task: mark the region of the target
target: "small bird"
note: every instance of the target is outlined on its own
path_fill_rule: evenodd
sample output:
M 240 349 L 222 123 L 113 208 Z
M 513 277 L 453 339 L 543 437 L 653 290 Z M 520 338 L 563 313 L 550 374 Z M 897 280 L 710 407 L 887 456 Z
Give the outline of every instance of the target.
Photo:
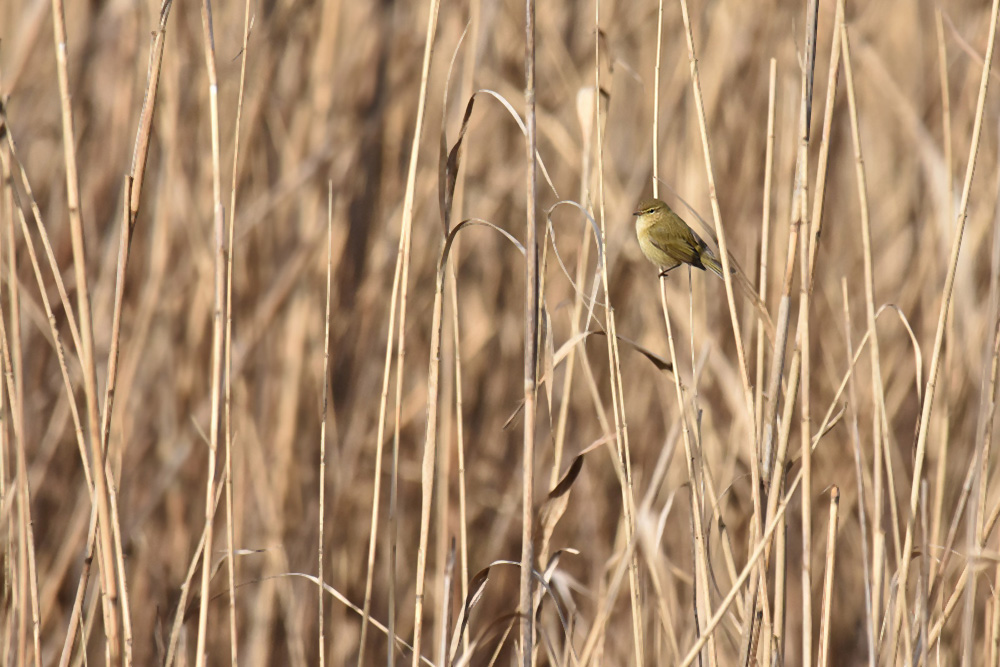
M 661 268 L 661 277 L 682 264 L 687 264 L 703 270 L 708 269 L 723 278 L 722 266 L 715 254 L 701 238 L 691 229 L 689 225 L 662 200 L 652 198 L 642 201 L 634 213 L 636 217 L 636 231 L 641 250 L 650 261 Z
M 707 269 L 724 279 L 722 266 L 717 256 L 704 240 L 695 233 L 688 224 L 663 201 L 654 197 L 641 202 L 633 214 L 636 218 L 636 233 L 642 252 L 649 261 L 661 268 L 660 277 L 665 276 L 671 271 L 684 263 L 703 270 Z M 750 281 L 734 261 L 730 261 L 730 271 L 736 278 L 734 282 L 753 303 L 763 322 L 769 339 L 774 341 L 774 327 L 764 305 Z

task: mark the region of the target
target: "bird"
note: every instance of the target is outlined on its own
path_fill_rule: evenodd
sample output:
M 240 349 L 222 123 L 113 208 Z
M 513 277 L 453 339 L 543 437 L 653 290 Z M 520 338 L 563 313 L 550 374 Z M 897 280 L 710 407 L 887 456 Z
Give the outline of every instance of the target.
M 661 199 L 651 198 L 642 201 L 633 213 L 636 218 L 636 232 L 640 247 L 646 258 L 661 269 L 659 276 L 664 277 L 672 270 L 684 264 L 710 271 L 724 280 L 723 268 L 716 254 L 700 236 L 692 230 L 690 226 Z M 774 327 L 765 307 L 749 280 L 734 261 L 730 261 L 730 273 L 736 276 L 734 282 L 753 303 L 763 322 L 769 339 L 774 341 Z
M 636 231 L 641 250 L 648 260 L 661 268 L 661 277 L 682 264 L 687 264 L 703 270 L 710 270 L 723 279 L 723 268 L 717 257 L 701 237 L 697 235 L 685 221 L 660 199 L 650 198 L 641 202 L 633 214 L 636 218 Z

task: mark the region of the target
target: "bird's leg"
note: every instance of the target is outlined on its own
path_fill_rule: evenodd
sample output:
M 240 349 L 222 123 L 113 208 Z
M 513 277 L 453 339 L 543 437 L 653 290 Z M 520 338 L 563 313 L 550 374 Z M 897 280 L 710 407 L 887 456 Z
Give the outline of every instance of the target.
M 678 262 L 671 266 L 664 269 L 659 273 L 659 277 L 662 278 L 667 277 L 667 274 L 681 265 L 682 264 Z

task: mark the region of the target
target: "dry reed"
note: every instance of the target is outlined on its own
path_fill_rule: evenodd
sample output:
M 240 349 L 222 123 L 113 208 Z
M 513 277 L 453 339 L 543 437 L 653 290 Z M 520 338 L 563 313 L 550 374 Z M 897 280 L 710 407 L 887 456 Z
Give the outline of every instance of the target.
M 1000 659 L 1000 499 L 994 438 L 1000 343 L 1000 159 L 993 51 L 999 2 L 950 4 L 677 2 L 617 3 L 340 3 L 296 5 L 49 4 L 0 2 L 0 367 L 0 664 L 326 664 L 615 665 L 648 664 L 996 664 Z M 777 328 L 773 346 L 732 284 L 697 271 L 660 280 L 638 252 L 630 212 L 649 193 L 682 198 L 711 220 L 725 266 L 736 260 L 755 278 Z

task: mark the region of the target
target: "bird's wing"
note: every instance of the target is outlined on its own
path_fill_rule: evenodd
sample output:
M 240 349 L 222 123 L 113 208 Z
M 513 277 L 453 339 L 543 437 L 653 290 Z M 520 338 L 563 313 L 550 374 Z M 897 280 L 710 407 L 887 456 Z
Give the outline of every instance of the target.
M 655 234 L 651 234 L 650 242 L 657 248 L 676 261 L 692 265 L 699 268 L 703 268 L 700 256 L 699 245 L 696 239 L 684 239 L 679 237 L 672 240 L 666 238 L 662 238 Z

